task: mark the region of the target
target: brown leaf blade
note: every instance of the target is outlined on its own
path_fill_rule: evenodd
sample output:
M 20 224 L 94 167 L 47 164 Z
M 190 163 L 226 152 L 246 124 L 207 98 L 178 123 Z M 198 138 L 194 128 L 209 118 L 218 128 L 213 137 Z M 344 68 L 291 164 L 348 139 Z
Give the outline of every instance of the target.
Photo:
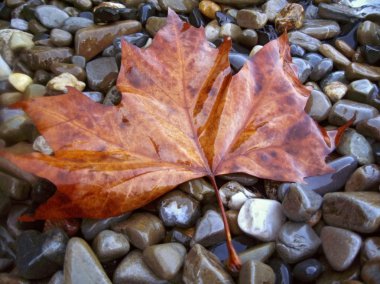
M 205 38 L 203 29 L 197 29 L 183 23 L 173 12 L 169 11 L 167 24 L 156 36 L 151 46 L 145 51 L 123 42 L 123 54 L 122 65 L 117 84 L 122 94 L 122 102 L 117 106 L 106 106 L 95 103 L 74 89 L 70 89 L 68 94 L 54 97 L 44 97 L 23 102 L 19 105 L 29 114 L 54 151 L 53 157 L 36 153 L 20 156 L 5 153 L 1 154 L 21 168 L 51 181 L 57 186 L 57 193 L 37 209 L 31 219 L 94 218 L 104 218 L 120 214 L 143 206 L 187 180 L 207 176 L 213 179 L 217 175 L 235 172 L 243 172 L 263 178 L 287 181 L 302 181 L 305 176 L 323 174 L 332 170 L 324 162 L 325 156 L 334 149 L 328 146 L 317 126 L 303 110 L 309 93 L 296 78 L 290 66 L 290 58 L 286 35 L 268 44 L 237 74 L 232 77 L 227 54 L 231 44 L 228 39 L 217 49 L 211 48 Z

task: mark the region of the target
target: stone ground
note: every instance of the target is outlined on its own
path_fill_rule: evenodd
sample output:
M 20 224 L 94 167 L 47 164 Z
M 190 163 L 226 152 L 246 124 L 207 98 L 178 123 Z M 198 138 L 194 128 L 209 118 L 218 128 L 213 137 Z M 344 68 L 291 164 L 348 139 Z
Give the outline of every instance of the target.
M 49 155 L 53 152 L 25 114 L 8 106 L 23 99 L 63 93 L 67 85 L 75 87 L 96 102 L 111 105 L 121 101 L 115 83 L 120 65 L 121 37 L 141 48 L 148 47 L 157 31 L 165 24 L 168 6 L 196 27 L 203 26 L 209 43 L 217 47 L 225 35 L 233 38 L 233 48 L 229 55 L 232 67 L 235 72 L 266 43 L 275 38 L 288 26 L 293 61 L 297 67 L 300 80 L 313 88 L 306 110 L 321 125 L 330 128 L 342 125 L 356 114 L 353 126 L 346 131 L 338 148 L 328 159 L 336 173 L 308 178 L 307 184 L 280 183 L 244 175 L 229 175 L 218 180 L 233 236 L 233 243 L 244 264 L 239 274 L 229 273 L 224 265 L 227 255 L 223 225 L 211 186 L 203 179 L 187 182 L 143 209 L 116 217 L 100 220 L 82 219 L 25 223 L 17 222 L 18 217 L 49 197 L 55 190 L 52 184 L 16 170 L 8 163 L 0 162 L 0 283 L 276 283 L 361 283 L 380 284 L 380 99 L 379 92 L 380 70 L 380 3 L 376 0 L 309 1 L 266 0 L 222 0 L 208 1 L 186 0 L 121 0 L 116 3 L 93 0 L 44 1 L 40 0 L 8 0 L 0 2 L 0 148 L 21 153 L 35 150 Z

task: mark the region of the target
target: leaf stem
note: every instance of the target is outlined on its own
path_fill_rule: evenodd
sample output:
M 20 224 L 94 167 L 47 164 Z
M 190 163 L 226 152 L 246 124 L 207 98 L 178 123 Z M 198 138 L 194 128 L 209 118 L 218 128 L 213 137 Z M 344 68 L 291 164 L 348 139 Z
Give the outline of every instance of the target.
M 229 255 L 228 261 L 227 262 L 227 266 L 232 272 L 236 272 L 240 271 L 242 265 L 240 259 L 235 250 L 232 243 L 231 235 L 223 203 L 219 193 L 219 190 L 215 180 L 215 177 L 210 175 L 208 177 L 210 180 L 215 192 L 217 198 L 218 204 L 220 208 L 225 230 L 227 247 Z

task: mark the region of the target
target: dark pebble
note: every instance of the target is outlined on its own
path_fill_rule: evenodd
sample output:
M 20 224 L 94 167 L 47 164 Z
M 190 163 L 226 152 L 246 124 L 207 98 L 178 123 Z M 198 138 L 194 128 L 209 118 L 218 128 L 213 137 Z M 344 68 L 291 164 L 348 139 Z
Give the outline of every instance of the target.
M 112 57 L 99 57 L 87 63 L 86 68 L 87 77 L 88 85 L 92 90 L 106 93 L 115 83 L 118 75 L 118 67 L 114 58 Z
M 290 49 L 291 55 L 294 56 L 299 57 L 303 57 L 305 54 L 305 50 L 301 47 L 299 45 L 291 44 Z
M 380 164 L 380 143 L 374 143 L 372 146 L 374 156 L 377 164 Z
M 249 56 L 245 54 L 240 53 L 230 52 L 229 55 L 229 59 L 232 69 L 236 72 L 238 72 L 248 60 L 249 58 Z
M 32 187 L 31 194 L 31 198 L 34 202 L 39 203 L 43 203 L 47 201 L 56 191 L 56 187 L 53 183 L 48 180 L 44 179 L 39 179 L 37 183 Z
M 9 21 L 11 18 L 11 14 L 12 10 L 4 3 L 2 3 L 4 2 L 0 3 L 0 19 L 2 20 Z
M 239 236 L 232 239 L 232 243 L 235 250 L 238 254 L 245 251 L 250 247 L 254 246 L 256 242 L 251 238 L 246 236 Z M 209 248 L 209 252 L 210 250 L 222 263 L 227 260 L 229 256 L 226 242 L 223 242 L 219 244 Z
M 268 265 L 272 268 L 274 272 L 276 277 L 275 284 L 291 284 L 293 283 L 292 274 L 289 266 L 281 260 L 277 258 L 274 258 L 269 261 Z
M 121 51 L 121 42 L 124 40 L 128 42 L 129 43 L 141 48 L 141 47 L 145 46 L 146 43 L 150 36 L 144 33 L 132 33 L 134 34 L 127 35 L 120 37 L 115 38 L 114 42 L 113 40 L 113 45 L 116 49 L 117 51 Z
M 118 21 L 121 17 L 120 18 L 119 10 L 111 7 L 98 7 L 100 8 L 96 8 L 94 12 L 94 22 L 97 23 L 110 23 Z
M 137 20 L 138 18 L 138 10 L 133 8 L 124 8 L 119 10 L 120 17 L 124 20 Z
M 156 10 L 154 6 L 148 3 L 141 6 L 138 11 L 139 19 L 139 20 L 143 26 L 146 22 L 149 17 L 155 16 L 156 12 Z
M 193 26 L 198 28 L 206 25 L 206 22 L 203 16 L 198 8 L 194 8 L 191 12 L 189 16 L 189 23 Z
M 366 45 L 364 47 L 364 52 L 365 58 L 368 63 L 372 65 L 378 65 L 380 62 L 380 46 Z
M 108 91 L 103 102 L 104 105 L 118 105 L 121 101 L 121 93 L 117 90 L 116 86 L 114 86 Z
M 322 266 L 320 262 L 318 260 L 314 259 L 307 259 L 295 265 L 293 269 L 293 275 L 297 280 L 305 282 L 312 282 L 316 280 L 322 272 Z
M 215 14 L 215 17 L 219 25 L 222 26 L 225 24 L 230 23 L 236 24 L 236 19 L 231 16 L 219 11 L 218 10 Z
M 274 27 L 271 25 L 265 25 L 264 28 L 257 30 L 256 31 L 258 35 L 258 44 L 260 45 L 264 45 L 270 41 L 275 39 L 277 38 L 277 34 Z

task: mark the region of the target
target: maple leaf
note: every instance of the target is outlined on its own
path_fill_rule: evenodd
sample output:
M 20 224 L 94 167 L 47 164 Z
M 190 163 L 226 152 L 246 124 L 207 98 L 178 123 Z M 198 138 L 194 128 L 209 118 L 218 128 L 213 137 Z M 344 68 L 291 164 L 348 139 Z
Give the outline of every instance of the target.
M 23 220 L 75 218 L 103 218 L 113 216 L 142 207 L 182 183 L 195 178 L 209 177 L 217 193 L 215 176 L 230 173 L 241 172 L 262 178 L 283 181 L 302 181 L 305 177 L 324 174 L 333 170 L 325 163 L 325 158 L 334 148 L 334 138 L 337 132 L 322 133 L 316 123 L 303 111 L 310 91 L 299 82 L 291 66 L 291 59 L 286 35 L 265 45 L 237 74 L 232 75 L 228 58 L 231 41 L 227 38 L 218 49 L 211 48 L 205 37 L 203 28 L 197 29 L 181 21 L 174 12 L 169 11 L 166 26 L 159 31 L 150 47 L 144 50 L 123 42 L 122 53 L 122 64 L 117 83 L 122 95 L 121 103 L 116 106 L 107 106 L 95 103 L 75 89 L 69 88 L 68 94 L 58 96 L 37 98 L 19 103 L 31 118 L 54 151 L 53 156 L 34 153 L 20 156 L 2 152 L 3 156 L 21 168 L 53 182 L 57 187 L 56 193 L 31 216 Z M 229 234 L 222 203 L 219 197 L 229 244 L 231 238 Z

